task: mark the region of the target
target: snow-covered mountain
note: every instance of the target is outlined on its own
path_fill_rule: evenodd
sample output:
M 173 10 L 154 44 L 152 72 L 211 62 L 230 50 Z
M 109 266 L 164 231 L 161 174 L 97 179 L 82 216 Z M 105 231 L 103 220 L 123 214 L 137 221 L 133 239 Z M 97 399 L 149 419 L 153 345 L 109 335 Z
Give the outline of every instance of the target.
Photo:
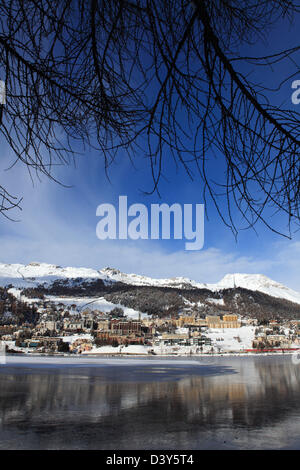
M 27 265 L 17 264 L 0 264 L 0 286 L 6 286 L 10 284 L 18 288 L 33 287 L 41 284 L 48 285 L 52 284 L 56 280 L 70 280 L 81 279 L 85 281 L 94 281 L 100 279 L 106 284 L 112 284 L 118 282 L 125 284 L 137 286 L 164 287 L 172 288 L 189 289 L 193 288 L 202 289 L 207 289 L 213 292 L 217 292 L 224 289 L 241 288 L 264 293 L 273 297 L 288 300 L 295 303 L 300 304 L 300 293 L 293 290 L 261 274 L 227 274 L 222 280 L 215 284 L 208 284 L 196 282 L 184 277 L 177 277 L 166 279 L 156 279 L 136 274 L 127 274 L 113 268 L 106 268 L 99 270 L 84 268 L 64 267 L 43 263 L 38 263 L 34 262 Z
M 65 267 L 43 263 L 32 262 L 27 265 L 17 264 L 0 264 L 0 286 L 4 286 L 11 284 L 15 287 L 28 287 L 40 284 L 49 284 L 58 279 L 74 279 L 78 278 L 89 279 L 102 279 L 103 277 L 98 271 L 86 268 L 79 268 Z
M 183 277 L 176 277 L 164 279 L 159 279 L 151 278 L 146 276 L 130 273 L 132 274 L 128 274 L 124 273 L 117 269 L 108 267 L 99 271 L 104 278 L 111 281 L 120 282 L 127 284 L 139 286 L 164 287 L 182 288 L 191 287 L 198 287 L 202 288 L 206 287 L 206 285 L 198 283 L 187 278 Z
M 238 287 L 254 291 L 262 292 L 273 297 L 288 300 L 292 302 L 300 304 L 300 293 L 289 288 L 271 279 L 264 275 L 260 274 L 239 274 L 229 274 L 225 275 L 223 279 L 219 283 L 210 285 L 209 288 L 214 291 L 223 289 L 236 288 Z
M 207 289 L 216 292 L 225 289 L 238 288 L 238 287 L 254 291 L 259 291 L 276 298 L 280 298 L 300 304 L 300 292 L 297 292 L 261 274 L 244 274 L 238 273 L 225 275 L 219 282 L 215 284 L 199 283 L 184 277 L 177 277 L 166 279 L 155 279 L 135 274 L 127 274 L 123 273 L 118 270 L 109 268 L 105 268 L 99 272 L 106 275 L 108 280 L 113 280 L 133 285 L 144 286 L 169 287 L 178 288 L 190 288 Z

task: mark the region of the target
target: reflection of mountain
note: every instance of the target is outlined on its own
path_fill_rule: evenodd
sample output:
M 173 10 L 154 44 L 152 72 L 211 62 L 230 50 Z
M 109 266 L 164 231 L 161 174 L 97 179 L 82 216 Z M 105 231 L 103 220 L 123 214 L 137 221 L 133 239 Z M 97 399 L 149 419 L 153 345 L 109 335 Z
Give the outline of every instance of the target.
M 43 373 L 25 374 L 1 373 L 0 417 L 1 427 L 0 437 L 4 447 L 8 445 L 6 439 L 10 434 L 22 436 L 19 447 L 50 448 L 149 448 L 197 448 L 209 439 L 210 445 L 223 433 L 230 442 L 251 438 L 259 440 L 260 445 L 267 439 L 278 439 L 281 429 L 294 425 L 293 420 L 299 421 L 300 411 L 299 393 L 300 387 L 300 370 L 287 358 L 247 358 L 242 361 L 222 359 L 221 363 L 238 369 L 238 374 L 190 376 L 175 380 L 153 382 L 149 376 L 147 381 L 107 381 L 106 372 L 90 375 L 88 369 Z

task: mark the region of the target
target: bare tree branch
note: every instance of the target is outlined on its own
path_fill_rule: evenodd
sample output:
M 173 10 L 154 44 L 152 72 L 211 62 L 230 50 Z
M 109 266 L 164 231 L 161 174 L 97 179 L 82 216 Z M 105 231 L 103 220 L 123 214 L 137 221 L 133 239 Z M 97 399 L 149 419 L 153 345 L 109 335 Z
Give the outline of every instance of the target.
M 253 227 L 259 220 L 272 230 L 288 236 L 294 223 L 299 223 L 300 188 L 299 145 L 300 141 L 299 114 L 296 109 L 283 109 L 271 104 L 270 95 L 279 90 L 284 82 L 298 73 L 297 58 L 300 48 L 297 44 L 291 48 L 259 56 L 243 53 L 243 47 L 254 45 L 263 38 L 267 39 L 269 29 L 287 20 L 296 21 L 300 12 L 300 6 L 296 1 L 266 0 L 262 2 L 233 0 L 170 0 L 166 2 L 151 0 L 113 0 L 106 2 L 99 0 L 32 0 L 3 0 L 0 5 L 0 78 L 6 83 L 7 101 L 0 111 L 0 136 L 7 142 L 17 161 L 21 161 L 28 169 L 55 179 L 54 165 L 67 164 L 76 157 L 77 143 L 97 150 L 106 170 L 118 152 L 125 151 L 133 163 L 141 152 L 147 156 L 153 180 L 151 191 L 159 191 L 161 177 L 165 177 L 166 159 L 171 157 L 177 166 L 181 164 L 191 179 L 198 179 L 204 198 L 212 199 L 222 220 L 237 234 L 242 218 L 246 224 L 242 228 Z M 271 88 L 249 79 L 249 72 L 255 67 L 275 70 L 287 63 L 289 67 L 288 76 Z M 1 187 L 2 206 L 0 212 L 4 215 L 21 202 Z M 273 226 L 270 210 L 285 216 L 286 229 Z M 223 169 L 223 174 L 214 172 L 215 165 Z

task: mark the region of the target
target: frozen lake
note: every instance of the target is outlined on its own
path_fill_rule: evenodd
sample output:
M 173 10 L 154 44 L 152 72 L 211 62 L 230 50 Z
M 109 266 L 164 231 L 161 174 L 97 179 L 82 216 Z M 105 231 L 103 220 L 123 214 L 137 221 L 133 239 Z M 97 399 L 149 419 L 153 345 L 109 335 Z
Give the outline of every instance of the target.
M 7 357 L 7 364 L 0 366 L 0 449 L 221 449 L 300 449 L 300 365 L 293 364 L 291 356 L 253 357 L 175 358 L 66 358 Z

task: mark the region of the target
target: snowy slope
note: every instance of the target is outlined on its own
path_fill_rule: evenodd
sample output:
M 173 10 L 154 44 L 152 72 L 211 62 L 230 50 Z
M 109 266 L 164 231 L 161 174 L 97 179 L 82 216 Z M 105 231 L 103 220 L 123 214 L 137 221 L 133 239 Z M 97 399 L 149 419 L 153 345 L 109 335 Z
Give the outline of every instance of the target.
M 127 274 L 113 268 L 105 268 L 99 271 L 94 269 L 84 268 L 63 267 L 44 263 L 31 263 L 27 265 L 17 264 L 0 264 L 0 286 L 5 286 L 11 284 L 16 288 L 20 288 L 34 286 L 40 284 L 51 284 L 54 280 L 65 279 L 71 280 L 81 278 L 85 281 L 101 279 L 106 283 L 120 282 L 131 285 L 142 286 L 182 288 L 192 288 L 207 289 L 214 292 L 224 289 L 241 287 L 253 291 L 257 290 L 273 297 L 285 299 L 300 304 L 300 293 L 293 290 L 261 274 L 227 274 L 222 280 L 215 284 L 206 284 L 196 282 L 184 277 L 177 277 L 166 279 L 157 279 L 135 274 Z
M 215 284 L 199 283 L 184 277 L 177 277 L 166 279 L 155 279 L 148 277 L 135 274 L 125 274 L 116 269 L 106 268 L 99 271 L 109 279 L 128 284 L 140 286 L 148 286 L 182 288 L 192 288 L 207 289 L 216 292 L 224 289 L 241 287 L 250 290 L 259 291 L 274 297 L 288 300 L 300 304 L 300 293 L 293 290 L 261 274 L 227 274 L 222 280 Z M 222 299 L 219 300 L 213 299 L 213 303 L 223 304 Z
M 285 299 L 296 303 L 300 304 L 300 293 L 293 290 L 271 279 L 266 276 L 259 274 L 228 274 L 218 283 L 209 285 L 209 288 L 214 291 L 222 289 L 234 288 L 239 287 L 254 291 L 256 290 L 264 293 L 273 297 Z
M 197 287 L 201 284 L 197 284 L 196 282 L 184 277 L 177 277 L 165 279 L 156 279 L 136 274 L 129 274 L 123 273 L 117 269 L 107 267 L 99 271 L 106 279 L 133 285 L 140 286 L 145 286 L 168 287 L 180 288 L 189 287 Z M 204 287 L 203 283 L 200 285 Z
M 0 286 L 11 284 L 16 287 L 28 287 L 44 283 L 48 284 L 58 279 L 73 279 L 77 278 L 90 279 L 102 279 L 103 277 L 98 271 L 86 268 L 76 268 L 68 267 L 64 268 L 59 266 L 42 263 L 31 263 L 27 265 L 17 264 L 0 264 Z
M 108 301 L 103 297 L 94 298 L 92 297 L 62 297 L 50 295 L 46 298 L 56 304 L 62 303 L 66 306 L 70 306 L 75 303 L 77 307 L 80 311 L 86 308 L 90 308 L 99 310 L 106 313 L 111 311 L 113 308 L 117 307 L 121 308 L 124 312 L 125 316 L 137 320 L 139 317 L 144 318 L 148 318 L 147 314 L 125 306 L 121 304 L 116 304 Z M 25 299 L 29 302 L 36 300 L 34 299 Z

